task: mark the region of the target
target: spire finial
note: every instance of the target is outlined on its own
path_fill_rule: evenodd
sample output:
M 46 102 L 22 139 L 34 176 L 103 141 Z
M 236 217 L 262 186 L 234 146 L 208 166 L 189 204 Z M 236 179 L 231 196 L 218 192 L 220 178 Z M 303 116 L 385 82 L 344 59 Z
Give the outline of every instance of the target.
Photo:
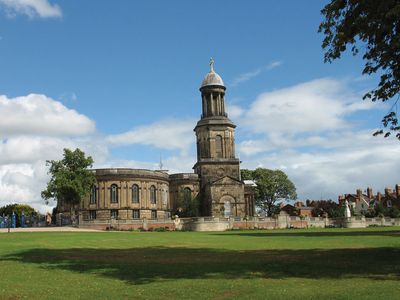
M 214 64 L 215 62 L 213 58 L 211 56 L 210 60 L 210 64 L 209 62 L 210 68 L 210 72 L 214 72 Z

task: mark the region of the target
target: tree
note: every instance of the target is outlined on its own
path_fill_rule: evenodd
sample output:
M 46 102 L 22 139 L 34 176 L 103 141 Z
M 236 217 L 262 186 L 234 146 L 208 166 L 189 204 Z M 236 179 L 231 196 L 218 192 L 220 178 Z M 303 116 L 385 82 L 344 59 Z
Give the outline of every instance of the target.
M 397 95 L 392 107 L 382 120 L 385 131 L 384 137 L 388 137 L 393 131 L 400 140 L 400 129 L 396 112 L 400 89 L 400 0 L 386 0 L 382 1 L 372 0 L 331 0 L 321 11 L 325 18 L 317 30 L 325 35 L 322 45 L 325 50 L 325 62 L 330 62 L 341 57 L 342 53 L 346 51 L 347 46 L 351 46 L 352 55 L 357 55 L 360 50 L 364 51 L 363 57 L 365 64 L 362 74 L 380 74 L 380 80 L 378 86 L 364 95 L 363 99 L 379 100 L 383 102 L 393 99 Z M 384 130 L 377 130 L 374 135 L 384 134 Z
M 340 214 L 339 210 L 340 210 L 339 204 L 330 199 L 328 200 L 320 200 L 312 201 L 308 200 L 306 201 L 307 205 L 313 207 L 312 214 L 315 217 L 322 217 L 326 215 L 329 217 L 336 217 Z
M 181 189 L 178 194 L 177 201 L 177 209 L 174 213 L 180 217 L 195 217 L 199 216 L 199 209 L 200 207 L 199 196 L 193 197 L 190 189 L 188 188 L 184 188 L 186 189 Z
M 279 211 L 279 207 L 275 204 L 278 199 L 296 199 L 297 197 L 295 185 L 291 182 L 286 174 L 280 170 L 273 170 L 262 168 L 258 168 L 255 170 L 241 170 L 242 180 L 253 180 L 257 183 L 256 192 L 256 205 L 269 215 L 271 215 Z
M 79 204 L 83 198 L 87 196 L 90 192 L 91 187 L 95 184 L 96 180 L 94 173 L 88 168 L 92 167 L 93 160 L 90 156 L 86 157 L 84 152 L 78 148 L 73 151 L 68 149 L 64 149 L 63 159 L 58 161 L 53 160 L 49 161 L 46 161 L 46 165 L 50 166 L 49 171 L 51 178 L 47 185 L 47 188 L 41 192 L 42 198 L 47 199 L 53 198 L 59 201 L 71 204 Z

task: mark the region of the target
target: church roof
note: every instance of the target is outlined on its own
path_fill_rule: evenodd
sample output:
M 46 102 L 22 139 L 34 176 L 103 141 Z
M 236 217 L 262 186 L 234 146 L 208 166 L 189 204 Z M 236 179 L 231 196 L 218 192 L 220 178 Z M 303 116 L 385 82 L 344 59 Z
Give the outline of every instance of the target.
M 216 86 L 214 85 L 220 86 L 224 86 L 224 83 L 222 79 L 219 74 L 217 74 L 214 70 L 214 61 L 212 58 L 210 61 L 210 72 L 206 74 L 206 75 L 203 80 L 201 86 L 201 88 L 207 86 Z

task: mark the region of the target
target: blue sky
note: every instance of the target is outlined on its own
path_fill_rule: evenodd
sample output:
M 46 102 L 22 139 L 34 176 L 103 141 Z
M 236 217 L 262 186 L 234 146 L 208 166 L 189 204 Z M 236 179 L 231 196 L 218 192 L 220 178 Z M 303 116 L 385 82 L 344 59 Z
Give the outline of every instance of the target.
M 194 136 L 193 128 L 201 112 L 199 85 L 209 69 L 208 60 L 214 56 L 216 70 L 222 77 L 227 87 L 227 104 L 229 116 L 238 126 L 236 133 L 237 151 L 245 168 L 282 168 L 296 184 L 300 198 L 337 198 L 338 194 L 354 192 L 356 188 L 364 189 L 369 185 L 379 191 L 400 181 L 397 171 L 400 165 L 398 142 L 392 139 L 372 138 L 371 133 L 378 127 L 387 107 L 361 101 L 362 93 L 376 85 L 376 78 L 361 77 L 362 59 L 346 54 L 342 59 L 331 64 L 323 63 L 322 36 L 316 32 L 322 17 L 319 12 L 327 1 L 124 1 L 0 0 L 0 117 L 0 204 L 12 202 L 27 202 L 43 209 L 40 192 L 47 180 L 45 159 L 59 159 L 63 147 L 80 147 L 95 158 L 96 166 L 156 168 L 161 155 L 165 166 L 172 171 L 190 171 L 195 159 Z

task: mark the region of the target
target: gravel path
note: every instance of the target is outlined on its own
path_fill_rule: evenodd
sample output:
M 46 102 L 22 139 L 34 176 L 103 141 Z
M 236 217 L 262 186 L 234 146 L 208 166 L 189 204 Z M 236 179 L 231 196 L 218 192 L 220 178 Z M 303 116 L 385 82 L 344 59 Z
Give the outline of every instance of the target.
M 104 231 L 92 229 L 79 228 L 73 227 L 69 227 L 65 226 L 67 227 L 42 227 L 22 228 L 12 228 L 11 227 L 10 232 L 104 232 Z M 0 228 L 0 233 L 7 233 L 9 229 L 5 228 Z

